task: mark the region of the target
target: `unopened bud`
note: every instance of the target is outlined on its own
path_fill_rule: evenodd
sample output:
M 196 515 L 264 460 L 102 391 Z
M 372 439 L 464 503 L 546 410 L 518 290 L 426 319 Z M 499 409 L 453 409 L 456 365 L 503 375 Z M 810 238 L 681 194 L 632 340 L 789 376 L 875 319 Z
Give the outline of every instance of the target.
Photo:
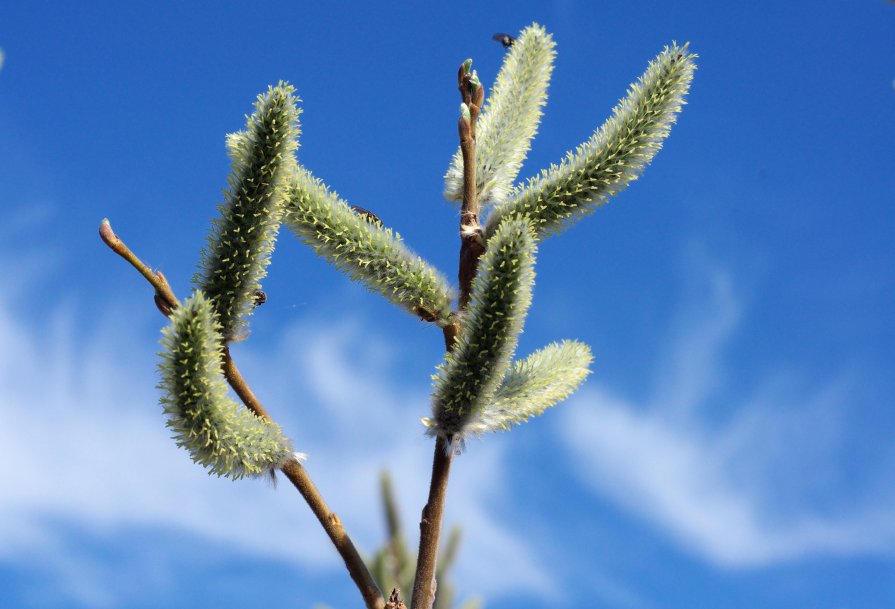
M 471 116 L 469 106 L 465 103 L 460 103 L 460 115 L 468 121 L 471 121 Z
M 99 233 L 103 241 L 110 247 L 114 248 L 118 239 L 111 227 L 110 221 L 105 217 L 100 224 Z
M 480 109 L 484 102 L 485 90 L 483 86 L 477 81 L 476 83 L 477 87 L 473 90 L 472 95 L 472 99 L 473 103 L 476 107 Z

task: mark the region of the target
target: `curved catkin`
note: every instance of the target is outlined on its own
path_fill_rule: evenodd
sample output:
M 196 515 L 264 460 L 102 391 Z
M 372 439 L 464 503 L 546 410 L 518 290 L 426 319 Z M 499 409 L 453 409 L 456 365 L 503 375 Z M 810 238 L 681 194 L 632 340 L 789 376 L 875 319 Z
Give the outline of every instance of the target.
M 429 433 L 445 437 L 462 436 L 470 431 L 467 427 L 490 401 L 507 370 L 518 340 L 531 299 L 536 248 L 529 223 L 518 219 L 505 222 L 487 243 L 487 248 L 479 261 L 479 271 L 473 283 L 470 301 L 454 346 L 434 378 L 433 417 L 429 422 Z
M 353 209 L 303 167 L 299 166 L 294 170 L 288 189 L 283 221 L 298 237 L 329 263 L 347 274 L 354 280 L 362 282 L 372 291 L 380 293 L 395 304 L 427 320 L 442 324 L 447 323 L 451 310 L 453 293 L 447 282 L 438 271 L 404 246 L 399 235 L 382 225 L 382 221 L 372 222 L 369 211 Z
M 539 125 L 556 54 L 554 41 L 542 26 L 532 24 L 521 32 L 506 54 L 492 90 L 487 97 L 476 127 L 476 174 L 478 201 L 481 206 L 504 200 L 513 188 L 513 183 L 530 148 L 530 143 Z M 461 152 L 457 149 L 445 177 L 445 198 L 460 201 L 463 194 L 463 164 Z
M 227 147 L 231 158 L 232 168 L 223 202 L 219 207 L 219 217 L 214 220 L 194 283 L 212 300 L 225 338 L 230 341 L 245 336 L 246 318 L 254 309 L 255 296 L 265 275 L 280 224 L 284 191 L 290 168 L 294 165 L 294 154 L 299 133 L 297 100 L 292 85 L 281 83 L 257 97 L 255 112 L 247 119 L 246 130 L 227 137 Z
M 193 460 L 207 468 L 210 473 L 235 479 L 267 474 L 280 467 L 293 455 L 292 448 L 278 425 L 260 418 L 228 397 L 226 383 L 221 371 L 222 339 L 211 301 L 198 291 L 171 314 L 170 324 L 163 332 L 160 369 L 162 394 L 161 401 L 176 443 L 190 452 Z
M 515 191 L 505 203 L 494 207 L 486 222 L 486 234 L 493 234 L 505 219 L 523 215 L 530 220 L 540 238 L 558 232 L 622 190 L 637 177 L 661 147 L 682 106 L 695 70 L 695 55 L 689 53 L 687 45 L 680 47 L 673 43 L 653 60 L 639 80 L 630 87 L 627 97 L 616 106 L 610 119 L 573 153 L 569 153 L 559 166 L 553 166 Z
M 479 433 L 506 430 L 544 412 L 548 408 L 565 399 L 575 391 L 590 373 L 590 365 L 593 360 L 589 347 L 577 341 L 567 340 L 560 343 L 554 343 L 535 352 L 523 360 L 514 362 L 490 402 L 469 426 L 470 432 Z

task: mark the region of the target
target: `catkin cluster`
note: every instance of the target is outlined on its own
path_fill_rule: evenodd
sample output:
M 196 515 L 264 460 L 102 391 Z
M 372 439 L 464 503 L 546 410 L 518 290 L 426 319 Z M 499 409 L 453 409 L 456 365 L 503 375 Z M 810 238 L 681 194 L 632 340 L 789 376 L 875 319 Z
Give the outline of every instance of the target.
M 454 310 L 455 291 L 436 268 L 414 253 L 371 212 L 351 206 L 296 161 L 299 110 L 293 86 L 281 83 L 259 96 L 244 130 L 227 137 L 232 166 L 228 187 L 203 252 L 194 295 L 175 311 L 162 339 L 161 381 L 162 403 L 177 442 L 213 473 L 236 478 L 270 473 L 295 455 L 278 426 L 245 410 L 228 397 L 220 364 L 226 343 L 247 335 L 247 318 L 262 299 L 261 285 L 281 223 L 332 265 L 419 318 L 443 327 L 459 325 L 456 341 L 435 374 L 431 417 L 423 419 L 429 433 L 450 440 L 511 428 L 568 397 L 589 374 L 592 357 L 589 347 L 574 340 L 554 343 L 517 362 L 512 360 L 532 297 L 537 242 L 573 223 L 635 180 L 662 145 L 684 102 L 696 66 L 687 46 L 670 45 L 653 60 L 600 128 L 565 159 L 524 183 L 514 185 L 539 124 L 555 56 L 555 43 L 536 23 L 521 32 L 507 54 L 492 91 L 477 119 L 475 181 L 485 220 L 481 227 L 470 228 L 484 246 L 466 309 Z M 463 198 L 463 158 L 458 150 L 445 174 L 445 195 L 450 201 Z

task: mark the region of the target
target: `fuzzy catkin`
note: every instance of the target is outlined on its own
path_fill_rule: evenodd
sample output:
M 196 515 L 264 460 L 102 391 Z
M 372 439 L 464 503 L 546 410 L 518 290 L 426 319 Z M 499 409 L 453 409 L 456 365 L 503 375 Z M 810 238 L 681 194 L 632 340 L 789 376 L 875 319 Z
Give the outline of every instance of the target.
M 237 479 L 247 476 L 261 476 L 281 467 L 293 454 L 291 446 L 277 424 L 260 418 L 228 397 L 226 382 L 221 371 L 222 337 L 211 301 L 198 291 L 172 313 L 169 326 L 163 331 L 160 371 L 161 402 L 176 443 L 190 452 L 193 460 L 207 468 L 210 473 Z
M 523 360 L 515 361 L 490 401 L 468 428 L 472 433 L 480 433 L 506 430 L 544 412 L 548 408 L 553 406 L 565 399 L 577 389 L 590 373 L 589 367 L 593 359 L 589 347 L 577 341 L 567 340 L 560 343 L 553 343 L 535 352 Z
M 502 201 L 513 188 L 513 183 L 530 148 L 530 143 L 539 125 L 555 58 L 555 42 L 542 26 L 532 24 L 521 32 L 507 53 L 494 85 L 477 120 L 476 131 L 476 185 L 479 204 L 483 207 L 494 202 Z M 445 197 L 450 200 L 461 200 L 463 195 L 463 164 L 461 152 L 457 149 L 445 177 Z
M 284 222 L 296 235 L 329 263 L 406 310 L 425 319 L 439 323 L 447 323 L 453 298 L 453 292 L 442 275 L 426 262 L 408 250 L 397 233 L 379 223 L 371 223 L 366 215 L 354 210 L 303 167 L 299 166 L 293 171 L 287 193 Z
M 470 302 L 462 320 L 462 326 L 453 349 L 447 355 L 434 378 L 433 411 L 429 432 L 445 437 L 466 435 L 468 426 L 489 402 L 507 370 L 521 332 L 527 310 L 531 302 L 536 248 L 529 223 L 517 219 L 505 222 L 487 243 L 487 249 L 480 259 L 478 273 L 473 282 Z
M 225 338 L 231 340 L 242 338 L 246 330 L 246 318 L 254 309 L 255 295 L 266 272 L 279 228 L 285 186 L 294 158 L 299 132 L 297 98 L 291 85 L 282 82 L 257 98 L 254 114 L 248 117 L 245 130 L 228 136 L 227 142 L 232 168 L 223 202 L 219 207 L 219 217 L 214 220 L 194 283 L 212 300 Z
M 559 166 L 553 166 L 515 191 L 505 203 L 494 207 L 486 222 L 486 234 L 493 234 L 505 219 L 523 215 L 531 221 L 539 238 L 558 232 L 622 190 L 639 175 L 660 148 L 682 106 L 695 69 L 695 55 L 689 53 L 687 45 L 680 47 L 673 43 L 653 60 L 639 80 L 630 87 L 627 97 L 616 106 L 610 119 L 573 153 L 569 153 Z

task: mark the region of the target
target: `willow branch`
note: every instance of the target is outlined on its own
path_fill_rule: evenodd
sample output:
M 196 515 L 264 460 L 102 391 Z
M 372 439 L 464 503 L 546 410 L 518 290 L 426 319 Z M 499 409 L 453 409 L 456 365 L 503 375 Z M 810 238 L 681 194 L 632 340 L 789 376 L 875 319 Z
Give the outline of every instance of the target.
M 248 409 L 252 411 L 256 416 L 268 420 L 272 420 L 269 414 L 257 398 L 234 363 L 230 353 L 229 346 L 225 345 L 222 360 L 222 371 L 230 386 Z
M 475 127 L 484 99 L 484 88 L 471 68 L 471 59 L 461 66 L 458 76 L 458 86 L 463 101 L 458 127 L 463 166 L 463 194 L 460 222 L 461 243 L 458 266 L 459 294 L 458 307 L 460 311 L 464 310 L 469 302 L 473 280 L 476 274 L 479 258 L 485 249 L 478 217 L 479 211 L 476 189 L 476 150 Z M 435 580 L 440 532 L 451 465 L 455 451 L 454 440 L 438 436 L 435 443 L 432 472 L 428 500 L 423 510 L 420 525 L 420 540 L 417 565 L 412 596 L 411 609 L 431 609 L 434 603 L 437 585 Z M 458 320 L 443 329 L 447 351 L 452 351 L 460 326 Z
M 368 609 L 383 609 L 385 605 L 384 597 L 359 554 L 337 515 L 330 510 L 306 471 L 297 459 L 291 459 L 284 464 L 281 470 L 299 492 L 321 524 L 343 560 L 350 575 L 360 592 Z M 113 231 L 108 220 L 104 219 L 100 226 L 100 236 L 107 245 L 135 268 L 156 289 L 155 301 L 160 311 L 167 316 L 180 304 L 163 274 L 153 270 L 139 259 Z M 225 346 L 222 361 L 222 371 L 228 383 L 247 408 L 260 418 L 270 421 L 271 417 L 254 394 L 231 358 L 229 348 Z
M 463 194 L 460 218 L 461 242 L 458 277 L 459 283 L 459 309 L 464 310 L 468 304 L 471 292 L 472 282 L 475 276 L 479 258 L 484 251 L 484 243 L 478 217 L 479 209 L 476 188 L 476 143 L 475 134 L 476 120 L 480 112 L 484 97 L 484 87 L 478 82 L 474 72 L 470 74 L 466 67 L 466 73 L 461 75 L 459 85 L 464 107 L 468 109 L 468 117 L 464 112 L 460 117 L 458 125 L 461 153 L 463 161 Z
M 156 290 L 156 304 L 162 313 L 169 317 L 171 310 L 179 306 L 179 302 L 173 293 L 164 275 L 159 271 L 154 271 L 140 260 L 113 231 L 108 219 L 104 219 L 101 223 L 99 233 L 102 239 L 112 250 L 123 258 L 135 268 Z
M 384 609 L 385 601 L 380 590 L 343 526 L 338 516 L 330 510 L 304 468 L 297 460 L 291 460 L 284 465 L 281 470 L 303 497 L 317 518 L 344 561 L 352 579 L 363 596 L 367 609 Z
M 411 604 L 411 609 L 430 609 L 434 603 L 436 587 L 435 578 L 439 538 L 451 464 L 455 450 L 452 442 L 438 436 L 435 443 L 432 474 L 428 499 L 427 503 L 423 510 L 420 525 L 420 543 Z

